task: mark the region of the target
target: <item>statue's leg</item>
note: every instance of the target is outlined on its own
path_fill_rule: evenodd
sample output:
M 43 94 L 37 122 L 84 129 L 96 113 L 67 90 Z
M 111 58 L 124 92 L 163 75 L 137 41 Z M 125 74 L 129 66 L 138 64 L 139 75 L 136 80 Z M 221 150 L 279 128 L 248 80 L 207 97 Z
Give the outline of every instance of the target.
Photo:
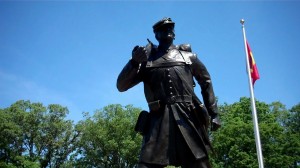
M 138 168 L 163 168 L 166 167 L 162 165 L 158 165 L 143 163 L 139 163 L 138 166 Z
M 180 167 L 185 168 L 212 168 L 209 162 L 208 158 L 204 158 L 204 159 L 194 161 Z

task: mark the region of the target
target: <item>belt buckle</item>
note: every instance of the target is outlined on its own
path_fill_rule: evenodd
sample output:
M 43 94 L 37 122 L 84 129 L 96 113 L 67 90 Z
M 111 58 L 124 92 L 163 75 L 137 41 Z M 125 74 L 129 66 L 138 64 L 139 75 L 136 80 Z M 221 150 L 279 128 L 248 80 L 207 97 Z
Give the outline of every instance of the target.
M 176 102 L 176 97 L 174 96 L 172 96 L 168 98 L 167 102 L 170 104 L 172 104 Z

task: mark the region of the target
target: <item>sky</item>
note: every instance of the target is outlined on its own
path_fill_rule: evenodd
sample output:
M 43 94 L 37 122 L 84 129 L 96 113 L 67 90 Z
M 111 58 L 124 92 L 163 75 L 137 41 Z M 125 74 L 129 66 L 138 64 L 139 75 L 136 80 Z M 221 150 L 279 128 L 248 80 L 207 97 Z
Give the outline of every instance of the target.
M 246 63 L 242 27 L 240 23 L 241 18 L 245 20 L 246 37 L 251 47 L 260 75 L 260 79 L 256 81 L 254 89 L 255 98 L 259 101 L 270 103 L 279 101 L 290 108 L 300 102 L 299 46 L 300 42 L 300 2 L 294 1 L 182 1 L 175 1 L 0 1 L 0 108 L 5 108 L 20 100 L 29 100 L 33 103 L 39 102 L 46 106 L 50 104 L 59 104 L 69 108 L 68 118 L 76 122 L 83 119 L 82 112 L 88 112 L 92 114 L 97 110 L 111 104 L 132 105 L 141 109 L 148 110 L 141 83 L 125 92 L 119 92 L 116 87 L 116 80 L 121 70 L 131 57 L 131 51 L 135 45 L 147 45 L 147 38 L 157 45 L 152 29 L 153 24 L 164 17 L 171 17 L 175 24 L 175 31 L 176 35 L 175 44 L 189 43 L 198 57 L 206 66 L 212 78 L 214 90 L 220 104 L 238 102 L 241 97 L 250 97 L 248 81 L 246 70 Z M 197 95 L 201 97 L 198 84 L 195 90 Z

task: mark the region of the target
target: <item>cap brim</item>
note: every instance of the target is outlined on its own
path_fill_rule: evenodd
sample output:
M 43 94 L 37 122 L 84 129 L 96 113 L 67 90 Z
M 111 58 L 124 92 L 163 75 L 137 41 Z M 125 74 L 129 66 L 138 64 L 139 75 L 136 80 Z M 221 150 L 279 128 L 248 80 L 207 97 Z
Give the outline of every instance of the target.
M 156 31 L 162 28 L 162 27 L 171 26 L 174 28 L 175 24 L 174 22 L 169 22 L 165 23 L 162 24 L 158 25 L 157 25 L 154 27 L 153 28 L 154 31 Z

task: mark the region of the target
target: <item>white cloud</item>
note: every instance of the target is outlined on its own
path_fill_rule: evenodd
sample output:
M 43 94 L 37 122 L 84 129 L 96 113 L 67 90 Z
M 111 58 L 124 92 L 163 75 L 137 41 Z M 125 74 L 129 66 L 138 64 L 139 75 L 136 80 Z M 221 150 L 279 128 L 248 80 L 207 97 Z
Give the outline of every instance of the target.
M 80 118 L 82 111 L 78 108 L 74 102 L 61 93 L 41 85 L 35 82 L 28 79 L 25 79 L 20 76 L 13 74 L 8 73 L 0 70 L 0 108 L 4 108 L 9 106 L 19 100 L 29 100 L 32 102 L 39 102 L 46 106 L 50 104 L 59 104 L 68 107 L 70 113 L 68 119 L 76 121 L 80 120 Z

